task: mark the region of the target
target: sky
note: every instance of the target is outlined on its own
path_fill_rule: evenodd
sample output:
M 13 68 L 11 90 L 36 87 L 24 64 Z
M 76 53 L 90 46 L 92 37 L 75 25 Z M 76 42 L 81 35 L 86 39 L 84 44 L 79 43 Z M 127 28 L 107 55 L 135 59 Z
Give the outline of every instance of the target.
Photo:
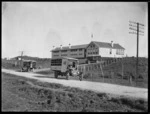
M 129 21 L 138 22 L 144 24 L 144 30 L 142 29 L 140 30 L 144 31 L 144 36 L 139 35 L 139 56 L 144 57 L 148 57 L 148 4 L 145 2 L 2 2 L 2 54 L 2 58 L 7 57 L 11 58 L 16 56 L 21 55 L 21 51 L 24 51 L 24 55 L 45 58 L 51 58 L 51 52 L 50 52 L 53 48 L 53 46 L 57 47 L 61 45 L 63 46 L 73 45 L 88 44 L 92 41 L 107 42 L 111 42 L 118 43 L 125 48 L 126 54 L 129 56 L 136 56 L 137 37 L 136 34 L 129 34 L 130 31 L 129 26 Z M 91 38 L 91 34 L 93 34 L 93 38 Z

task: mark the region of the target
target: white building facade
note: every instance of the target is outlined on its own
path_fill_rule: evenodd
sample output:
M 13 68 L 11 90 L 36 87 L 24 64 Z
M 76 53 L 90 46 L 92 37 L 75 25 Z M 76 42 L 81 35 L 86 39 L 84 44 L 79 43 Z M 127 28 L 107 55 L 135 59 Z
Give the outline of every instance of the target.
M 109 43 L 101 42 L 94 42 L 94 41 L 92 42 L 87 46 L 86 51 L 87 49 L 86 56 L 87 57 L 95 55 L 94 56 L 98 55 L 96 56 L 106 57 L 117 58 L 124 57 L 125 55 L 125 49 L 121 46 L 118 44 L 113 44 L 113 42 Z

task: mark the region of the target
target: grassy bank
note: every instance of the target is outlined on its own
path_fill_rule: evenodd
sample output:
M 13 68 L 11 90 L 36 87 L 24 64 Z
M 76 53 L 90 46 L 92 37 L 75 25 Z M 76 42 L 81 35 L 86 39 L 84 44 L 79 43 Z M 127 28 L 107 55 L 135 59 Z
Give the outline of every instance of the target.
M 117 111 L 124 112 L 143 112 L 147 111 L 148 106 L 147 102 L 142 99 L 134 99 L 122 97 L 114 97 L 114 96 L 103 93 L 97 93 L 90 91 L 85 90 L 81 90 L 77 88 L 74 88 L 63 86 L 59 84 L 47 83 L 43 83 L 36 80 L 17 76 L 4 73 L 2 73 L 2 111 L 46 111 L 63 112 L 61 111 L 70 112 L 74 111 L 81 112 L 113 112 Z
M 86 72 L 84 76 L 84 80 L 90 81 L 101 82 L 111 83 L 116 84 L 128 86 L 131 86 L 144 88 L 148 88 L 148 59 L 146 58 L 139 57 L 138 74 L 140 75 L 136 76 L 136 58 L 132 57 L 127 57 L 122 60 L 115 63 L 113 63 L 103 68 L 103 75 L 102 74 L 101 70 L 96 70 L 92 72 L 87 72 Z M 132 82 L 130 82 L 130 78 L 132 78 Z M 103 77 L 104 75 L 104 80 L 103 82 Z M 92 73 L 92 76 L 91 74 Z

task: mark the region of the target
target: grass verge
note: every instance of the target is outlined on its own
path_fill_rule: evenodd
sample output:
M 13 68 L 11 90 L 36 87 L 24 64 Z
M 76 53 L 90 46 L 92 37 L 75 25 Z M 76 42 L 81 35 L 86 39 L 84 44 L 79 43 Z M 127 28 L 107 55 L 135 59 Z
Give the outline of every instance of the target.
M 21 77 L 5 73 L 2 73 L 2 111 L 42 111 L 63 112 L 117 112 L 146 112 L 148 107 L 147 101 L 145 101 L 142 99 L 131 99 L 123 97 L 113 97 L 110 95 L 103 93 L 96 93 L 92 91 L 85 90 L 81 90 L 77 88 L 73 88 L 64 86 L 60 84 L 48 83 L 39 82 L 39 81 L 33 79 L 29 79 L 24 77 Z

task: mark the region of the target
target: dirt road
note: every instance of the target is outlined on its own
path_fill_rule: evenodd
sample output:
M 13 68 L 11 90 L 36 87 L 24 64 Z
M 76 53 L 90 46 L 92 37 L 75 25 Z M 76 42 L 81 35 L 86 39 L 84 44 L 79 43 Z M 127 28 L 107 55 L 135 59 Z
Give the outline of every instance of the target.
M 34 69 L 34 71 L 32 72 L 34 72 L 47 71 L 51 69 L 49 68 L 46 68 L 42 69 Z
M 57 83 L 62 84 L 66 86 L 75 87 L 82 89 L 92 90 L 93 91 L 97 92 L 101 92 L 117 95 L 121 95 L 129 97 L 138 98 L 142 98 L 146 100 L 148 99 L 148 89 L 144 88 L 140 88 L 124 86 L 119 85 L 111 84 L 96 82 L 81 81 L 75 80 L 67 80 L 57 79 L 53 78 L 45 77 L 45 75 L 43 75 L 32 73 L 20 72 L 16 72 L 12 70 L 2 69 L 2 72 L 8 73 L 16 75 L 25 77 L 39 80 L 40 81 L 52 83 Z M 52 77 L 51 75 L 50 77 Z

